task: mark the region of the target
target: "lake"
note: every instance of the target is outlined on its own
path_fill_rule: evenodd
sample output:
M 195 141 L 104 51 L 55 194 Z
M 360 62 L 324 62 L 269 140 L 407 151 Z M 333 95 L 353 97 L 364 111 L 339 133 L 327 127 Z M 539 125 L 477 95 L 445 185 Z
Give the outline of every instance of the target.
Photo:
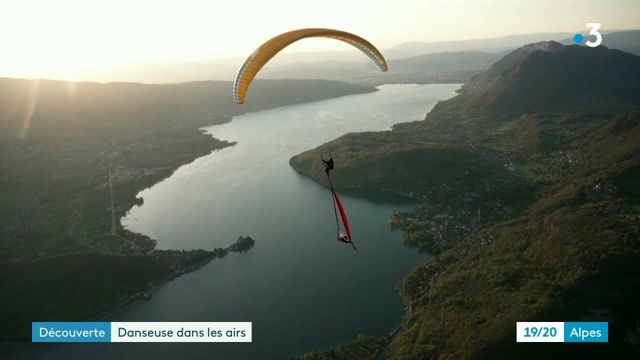
M 206 128 L 206 132 L 217 138 L 238 142 L 233 146 L 214 152 L 178 169 L 171 177 L 138 194 L 145 200 L 143 205 L 134 207 L 121 223 L 128 229 L 158 239 L 159 249 L 185 249 L 226 247 L 243 234 L 256 239 L 256 245 L 245 254 L 232 253 L 159 288 L 149 301 L 141 302 L 113 316 L 109 321 L 253 321 L 253 344 L 84 344 L 28 346 L 15 353 L 17 358 L 78 359 L 152 358 L 157 359 L 282 359 L 314 349 L 326 348 L 353 340 L 359 335 L 381 335 L 389 332 L 398 325 L 404 311 L 395 286 L 425 256 L 403 246 L 400 233 L 390 231 L 389 216 L 396 210 L 408 210 L 413 204 L 401 199 L 393 200 L 378 198 L 375 193 L 369 198 L 341 195 L 359 251 L 355 253 L 348 244 L 337 243 L 331 195 L 328 189 L 294 172 L 287 163 L 292 156 L 349 132 L 387 130 L 395 123 L 421 120 L 437 101 L 453 97 L 460 84 L 388 85 L 378 87 L 379 91 L 250 113 L 234 117 L 232 122 Z M 340 164 L 336 162 L 334 178 L 340 177 Z

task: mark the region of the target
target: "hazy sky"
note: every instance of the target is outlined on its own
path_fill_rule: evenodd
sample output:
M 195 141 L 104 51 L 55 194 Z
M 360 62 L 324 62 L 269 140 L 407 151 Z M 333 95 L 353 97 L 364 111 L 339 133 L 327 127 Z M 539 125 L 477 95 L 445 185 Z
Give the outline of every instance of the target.
M 381 49 L 409 41 L 438 41 L 501 36 L 518 33 L 549 32 L 582 32 L 586 22 L 601 22 L 604 29 L 640 28 L 640 0 L 388 0 L 314 0 L 208 1 L 186 0 L 173 1 L 121 0 L 96 1 L 86 0 L 0 0 L 0 76 L 24 76 L 49 73 L 63 75 L 104 65 L 245 56 L 270 37 L 284 31 L 304 27 L 329 27 L 350 31 L 365 37 Z M 347 49 L 348 45 L 326 40 L 312 39 L 296 45 L 292 51 L 334 50 Z

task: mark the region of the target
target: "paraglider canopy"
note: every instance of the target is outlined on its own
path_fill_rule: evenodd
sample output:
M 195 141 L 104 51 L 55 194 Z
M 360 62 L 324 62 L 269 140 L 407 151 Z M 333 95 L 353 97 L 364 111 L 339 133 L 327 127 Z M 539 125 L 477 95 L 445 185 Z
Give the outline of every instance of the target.
M 296 41 L 306 38 L 313 37 L 320 37 L 331 38 L 345 42 L 355 47 L 369 57 L 377 66 L 382 71 L 387 71 L 388 67 L 386 61 L 380 52 L 368 41 L 356 35 L 346 32 L 332 29 L 320 28 L 308 28 L 291 31 L 281 34 L 272 38 L 263 44 L 248 57 L 239 70 L 233 85 L 233 96 L 236 103 L 240 104 L 244 103 L 246 93 L 253 79 L 262 67 L 280 51 Z

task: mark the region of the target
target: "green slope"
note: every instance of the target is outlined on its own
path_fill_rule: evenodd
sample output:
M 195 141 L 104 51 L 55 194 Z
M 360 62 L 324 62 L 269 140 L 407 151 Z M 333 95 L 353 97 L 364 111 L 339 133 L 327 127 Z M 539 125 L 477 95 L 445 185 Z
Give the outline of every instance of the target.
M 419 359 L 580 357 L 589 358 L 632 358 L 639 355 L 638 346 L 628 340 L 638 338 L 640 282 L 640 205 L 640 102 L 638 93 L 640 58 L 606 49 L 595 50 L 542 42 L 514 51 L 464 87 L 461 95 L 437 105 L 424 121 L 399 125 L 389 132 L 350 134 L 290 159 L 295 170 L 319 180 L 322 174 L 313 160 L 330 150 L 336 159 L 335 184 L 343 190 L 358 187 L 400 192 L 424 202 L 418 209 L 393 215 L 393 224 L 403 230 L 406 244 L 438 255 L 416 268 L 403 280 L 400 291 L 408 310 L 398 333 L 391 339 L 377 338 L 377 349 L 357 358 Z M 520 346 L 515 343 L 515 321 L 569 321 L 598 320 L 610 322 L 610 343 L 602 346 L 541 345 Z M 572 70 L 561 71 L 580 58 L 587 63 L 599 63 L 605 70 L 575 84 Z M 357 342 L 331 350 L 307 355 L 313 358 L 343 358 L 359 346 Z M 561 99 L 545 100 L 547 88 L 558 89 L 558 83 L 576 93 L 566 94 L 550 93 Z M 576 107 L 575 96 L 600 97 L 604 100 Z M 583 87 L 585 81 L 597 83 L 600 88 Z M 630 95 L 622 91 L 630 86 L 634 89 Z M 552 68 L 548 76 L 539 75 Z

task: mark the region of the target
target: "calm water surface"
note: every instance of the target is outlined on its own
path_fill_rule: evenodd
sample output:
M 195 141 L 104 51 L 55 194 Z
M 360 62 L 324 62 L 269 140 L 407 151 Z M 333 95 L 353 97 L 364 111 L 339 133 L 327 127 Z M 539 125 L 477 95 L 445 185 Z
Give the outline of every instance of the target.
M 159 239 L 158 247 L 162 249 L 184 249 L 226 247 L 240 235 L 249 235 L 257 240 L 255 247 L 243 254 L 231 254 L 163 286 L 151 298 L 113 316 L 110 321 L 253 321 L 253 344 L 110 344 L 29 346 L 15 351 L 11 357 L 30 359 L 140 359 L 283 359 L 309 350 L 329 347 L 354 339 L 358 334 L 378 335 L 390 332 L 399 322 L 404 310 L 394 287 L 423 257 L 402 245 L 401 234 L 390 230 L 389 217 L 394 210 L 409 209 L 413 204 L 400 201 L 374 200 L 341 195 L 360 252 L 353 252 L 349 246 L 336 241 L 331 197 L 327 189 L 294 172 L 287 163 L 292 156 L 349 132 L 390 129 L 391 124 L 422 119 L 437 101 L 452 97 L 460 85 L 385 85 L 374 93 L 353 95 L 311 103 L 284 107 L 237 116 L 229 123 L 206 128 L 206 132 L 217 138 L 236 141 L 236 145 L 212 153 L 178 169 L 171 177 L 139 194 L 144 200 L 144 205 L 132 209 L 122 222 L 126 228 Z M 334 177 L 341 176 L 338 162 Z

